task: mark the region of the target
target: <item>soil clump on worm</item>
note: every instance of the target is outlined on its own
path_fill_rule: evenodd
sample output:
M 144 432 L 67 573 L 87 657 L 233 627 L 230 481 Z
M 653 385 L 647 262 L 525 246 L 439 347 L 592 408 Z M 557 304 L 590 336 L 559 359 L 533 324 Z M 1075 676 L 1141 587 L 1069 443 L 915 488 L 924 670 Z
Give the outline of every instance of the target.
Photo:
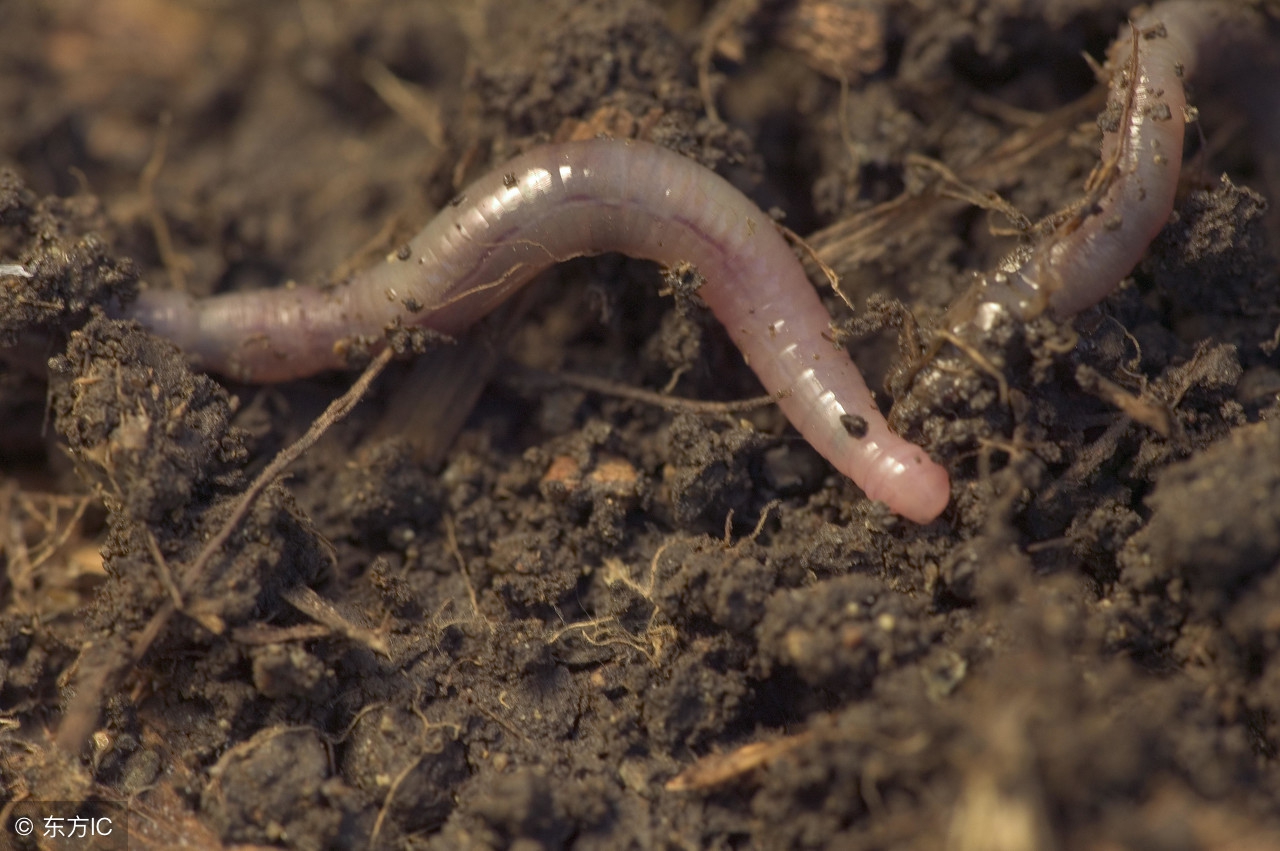
M 1279 289 L 1267 175 L 1276 144 L 1252 140 L 1211 89 L 1191 93 L 1203 115 L 1173 218 L 1123 288 L 1073 321 L 1006 322 L 920 358 L 948 305 L 1014 244 L 991 227 L 1028 227 L 1076 200 L 1099 155 L 1093 75 L 1080 53 L 1102 58 L 1126 17 L 1128 3 L 977 4 L 819 0 L 751 5 L 627 2 L 286 4 L 87 0 L 74 12 L 19 0 L 0 31 L 0 398 L 0 801 L 129 799 L 136 847 L 274 845 L 291 848 L 948 848 L 1221 847 L 1242 837 L 1280 848 L 1280 522 Z M 913 526 L 867 500 L 788 429 L 777 407 L 727 405 L 760 394 L 750 369 L 696 297 L 649 265 L 613 255 L 563 264 L 468 336 L 387 368 L 361 403 L 260 495 L 210 559 L 201 556 L 267 462 L 300 437 L 355 376 L 329 375 L 266 388 L 225 383 L 193 371 L 170 345 L 108 315 L 143 283 L 206 293 L 343 278 L 394 253 L 470 179 L 538 142 L 603 134 L 655 140 L 715 169 L 809 240 L 848 298 L 819 290 L 892 421 L 946 463 L 957 486 L 942 521 Z M 701 89 L 711 91 L 723 123 L 708 118 Z

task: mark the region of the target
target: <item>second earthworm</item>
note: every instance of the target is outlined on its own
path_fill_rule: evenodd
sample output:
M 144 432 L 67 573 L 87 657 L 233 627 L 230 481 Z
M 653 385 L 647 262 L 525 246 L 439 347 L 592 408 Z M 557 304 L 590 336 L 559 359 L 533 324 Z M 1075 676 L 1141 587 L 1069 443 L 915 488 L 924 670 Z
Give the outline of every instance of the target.
M 951 306 L 944 324 L 954 333 L 962 333 L 964 325 L 975 324 L 979 334 L 1006 311 L 1022 321 L 1047 311 L 1064 320 L 1106 298 L 1132 270 L 1171 216 L 1181 169 L 1184 129 L 1190 119 L 1184 85 L 1247 74 L 1265 56 L 1269 46 L 1267 22 L 1260 13 L 1237 0 L 1167 0 L 1138 15 L 1122 31 L 1109 52 L 1110 102 L 1101 122 L 1104 129 L 1100 163 L 1086 188 L 1089 194 L 1078 210 L 1038 243 L 1013 256 L 978 281 L 968 293 Z M 1277 109 L 1274 83 L 1256 90 L 1254 109 Z

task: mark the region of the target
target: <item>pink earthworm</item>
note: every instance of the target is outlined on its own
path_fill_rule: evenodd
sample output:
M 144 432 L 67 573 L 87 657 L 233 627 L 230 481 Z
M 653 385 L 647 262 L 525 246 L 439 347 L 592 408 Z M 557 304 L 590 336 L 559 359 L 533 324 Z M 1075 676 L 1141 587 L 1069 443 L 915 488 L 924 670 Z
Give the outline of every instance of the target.
M 146 291 L 127 314 L 179 344 L 199 366 L 245 381 L 280 381 L 346 365 L 344 340 L 378 344 L 388 330 L 402 325 L 455 333 L 474 323 L 546 267 L 573 257 L 614 251 L 672 266 L 692 262 L 706 279 L 701 295 L 795 427 L 819 452 L 875 499 L 913 521 L 930 522 L 949 501 L 949 475 L 922 450 L 891 431 L 848 354 L 826 342 L 830 319 L 791 250 L 763 212 L 727 182 L 685 158 L 648 143 L 595 140 L 536 148 L 476 182 L 392 259 L 329 291 L 304 286 L 197 299 L 166 292 Z M 1184 83 L 1195 75 L 1201 59 L 1236 45 L 1255 47 L 1266 31 L 1262 16 L 1231 0 L 1166 0 L 1136 18 L 1112 47 L 1112 119 L 1105 128 L 1101 162 L 1082 207 L 1037 244 L 1005 261 L 953 305 L 944 321 L 954 332 L 968 325 L 982 331 L 1004 312 L 1025 320 L 1045 311 L 1063 320 L 1105 298 L 1134 267 L 1171 214 L 1181 163 L 1183 127 L 1187 119 Z
M 616 252 L 666 265 L 693 263 L 705 281 L 698 291 L 792 424 L 811 445 L 872 498 L 912 521 L 926 523 L 938 518 L 950 499 L 949 474 L 920 447 L 892 432 L 848 353 L 830 342 L 830 317 L 789 244 L 766 214 L 727 181 L 686 157 L 649 143 L 598 139 L 544 146 L 530 151 L 474 182 L 392 258 L 327 291 L 305 286 L 225 294 L 199 299 L 164 291 L 145 291 L 125 314 L 178 344 L 197 365 L 246 382 L 287 380 L 346 365 L 343 342 L 354 338 L 379 346 L 389 328 L 415 326 L 453 335 L 471 325 L 545 268 L 573 257 Z
M 1171 218 L 1181 167 L 1185 123 L 1191 120 L 1184 86 L 1207 71 L 1220 76 L 1243 71 L 1235 56 L 1260 57 L 1268 44 L 1266 20 L 1238 0 L 1166 0 L 1133 18 L 1110 49 L 1108 64 L 1112 73 L 1108 110 L 1104 114 L 1101 162 L 1086 187 L 1089 194 L 1079 209 L 1038 243 L 1007 258 L 950 308 L 944 322 L 954 333 L 969 324 L 987 330 L 1006 310 L 1018 319 L 1030 319 L 1048 310 L 1056 319 L 1067 319 L 1107 297 L 1138 264 L 1151 241 Z

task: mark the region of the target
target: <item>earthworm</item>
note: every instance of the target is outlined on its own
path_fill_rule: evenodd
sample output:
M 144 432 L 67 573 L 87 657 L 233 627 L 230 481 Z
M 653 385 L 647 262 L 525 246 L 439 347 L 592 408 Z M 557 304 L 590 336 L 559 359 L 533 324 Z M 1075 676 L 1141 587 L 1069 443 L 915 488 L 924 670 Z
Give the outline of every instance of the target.
M 727 181 L 688 158 L 651 143 L 599 139 L 550 145 L 533 149 L 473 183 L 394 256 L 328 291 L 306 286 L 224 294 L 198 299 L 167 291 L 145 291 L 125 314 L 178 344 L 198 366 L 248 382 L 282 381 L 346 365 L 345 341 L 354 339 L 380 346 L 389 328 L 414 326 L 454 335 L 479 319 L 543 269 L 573 257 L 616 252 L 674 267 L 691 262 L 704 280 L 698 292 L 789 420 L 812 446 L 872 498 L 912 521 L 926 524 L 939 516 L 951 497 L 948 473 L 922 449 L 891 431 L 848 353 L 830 341 L 830 317 L 793 251 L 766 214 Z
M 1037 244 L 1010 256 L 950 307 L 943 323 L 955 333 L 967 325 L 988 329 L 1006 311 L 1019 319 L 1030 319 L 1048 310 L 1056 319 L 1066 319 L 1106 298 L 1133 269 L 1157 234 L 1171 218 L 1181 167 L 1184 126 L 1191 118 L 1183 86 L 1208 71 L 1220 76 L 1242 72 L 1234 57 L 1261 55 L 1267 44 L 1265 19 L 1236 0 L 1165 0 L 1133 19 L 1110 49 L 1109 60 L 1112 76 L 1108 108 L 1101 121 L 1104 130 L 1100 163 L 1086 186 L 1088 195 L 1077 211 Z
M 647 143 L 595 140 L 539 147 L 475 182 L 392 259 L 331 290 L 301 287 L 226 294 L 198 300 L 168 292 L 146 291 L 127 314 L 179 344 L 200 366 L 245 381 L 281 381 L 347 365 L 347 340 L 379 345 L 387 330 L 406 325 L 455 334 L 483 316 L 543 269 L 572 257 L 617 252 L 673 266 L 692 262 L 706 279 L 699 292 L 800 434 L 868 494 L 914 522 L 930 522 L 947 506 L 949 475 L 919 447 L 892 433 L 848 354 L 826 342 L 830 319 L 788 245 L 758 208 L 726 181 L 683 157 Z M 943 324 L 984 328 L 1005 311 L 1025 320 L 1047 310 L 1063 320 L 1105 298 L 1133 268 L 1171 214 L 1181 162 L 1186 103 L 1183 83 L 1194 76 L 1201 59 L 1219 49 L 1258 41 L 1266 26 L 1259 15 L 1233 2 L 1166 0 L 1135 19 L 1110 50 L 1113 81 L 1100 163 L 1081 208 L 1033 247 L 1014 254 L 951 306 Z

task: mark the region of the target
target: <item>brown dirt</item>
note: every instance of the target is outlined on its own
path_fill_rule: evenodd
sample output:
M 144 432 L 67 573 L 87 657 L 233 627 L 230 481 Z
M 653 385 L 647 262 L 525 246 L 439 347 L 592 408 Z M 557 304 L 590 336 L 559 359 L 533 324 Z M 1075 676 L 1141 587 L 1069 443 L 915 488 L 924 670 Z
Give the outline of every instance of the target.
M 0 289 L 0 547 L 0 800 L 127 800 L 137 847 L 441 848 L 1260 849 L 1280 847 L 1280 391 L 1278 278 L 1259 175 L 1263 148 L 1201 91 L 1206 143 L 1175 217 L 1126 287 L 1067 327 L 1040 320 L 982 343 L 1005 385 L 954 348 L 915 375 L 882 328 L 912 331 L 902 303 L 926 324 L 1011 242 L 992 237 L 988 214 L 937 195 L 910 156 L 926 155 L 1037 219 L 1073 201 L 1096 157 L 1098 97 L 1082 51 L 1100 57 L 1127 12 L 1122 2 L 865 0 L 702 4 L 685 1 L 179 3 L 174 0 L 7 2 L 0 45 L 0 260 L 33 270 Z M 562 370 L 653 389 L 703 401 L 748 398 L 759 390 L 725 337 L 687 297 L 664 298 L 655 268 L 613 256 L 568 264 L 449 354 L 391 366 L 361 405 L 267 491 L 211 562 L 198 557 L 267 460 L 298 437 L 352 377 L 331 376 L 269 388 L 228 386 L 192 372 L 170 346 L 106 315 L 141 284 L 205 292 L 338 277 L 391 251 L 469 178 L 541 139 L 604 131 L 656 139 L 715 167 L 812 239 L 860 310 L 828 298 L 864 365 L 901 398 L 892 415 L 950 465 L 958 486 L 945 518 L 923 529 L 896 520 L 824 465 L 771 409 L 713 415 L 679 412 L 546 376 Z M 709 118 L 698 84 L 699 44 L 717 31 L 711 82 L 723 123 Z M 804 27 L 803 11 L 844 11 L 839 38 Z

